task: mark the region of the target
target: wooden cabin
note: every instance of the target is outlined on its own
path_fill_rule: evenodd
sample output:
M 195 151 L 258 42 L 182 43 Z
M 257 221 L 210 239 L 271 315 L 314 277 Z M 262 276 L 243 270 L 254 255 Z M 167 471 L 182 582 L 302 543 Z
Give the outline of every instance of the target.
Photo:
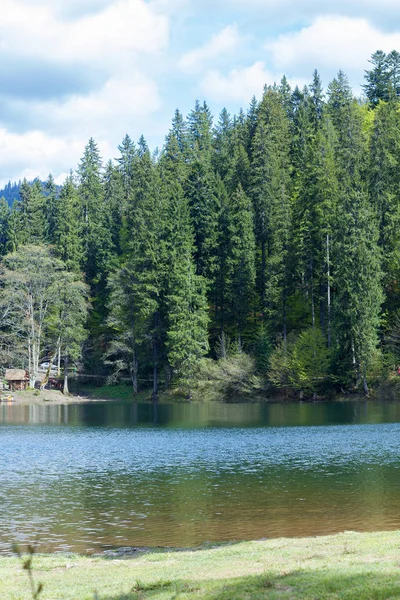
M 15 391 L 19 391 L 28 389 L 29 383 L 29 379 L 27 371 L 20 369 L 6 369 L 4 378 L 9 386 L 10 390 Z

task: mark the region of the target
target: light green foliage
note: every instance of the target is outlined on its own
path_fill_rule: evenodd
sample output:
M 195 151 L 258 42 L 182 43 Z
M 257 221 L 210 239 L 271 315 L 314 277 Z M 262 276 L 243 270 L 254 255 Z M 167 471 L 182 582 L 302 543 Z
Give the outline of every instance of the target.
M 269 362 L 268 378 L 274 386 L 285 389 L 289 388 L 292 380 L 292 371 L 291 354 L 294 343 L 293 336 L 289 336 L 286 342 L 282 339 L 279 340 L 271 354 Z
M 29 245 L 20 247 L 18 251 L 5 256 L 1 264 L 0 279 L 1 292 L 0 297 L 0 326 L 2 330 L 4 350 L 3 363 L 13 366 L 17 360 L 19 366 L 25 367 L 29 374 L 30 386 L 34 387 L 38 371 L 38 365 L 43 345 L 46 325 L 48 319 L 58 300 L 54 293 L 54 287 L 56 283 L 63 275 L 64 264 L 53 256 L 47 247 Z M 7 358 L 7 348 L 11 350 Z
M 292 385 L 297 389 L 315 393 L 326 383 L 327 376 L 330 364 L 330 355 L 326 341 L 320 329 L 316 327 L 312 327 L 300 333 L 291 350 L 290 357 L 291 370 L 290 379 Z
M 61 271 L 55 278 L 50 290 L 52 300 L 48 317 L 46 318 L 47 348 L 52 347 L 51 355 L 55 356 L 58 352 L 64 364 L 64 393 L 68 393 L 68 373 L 69 365 L 81 358 L 82 346 L 87 336 L 85 326 L 87 321 L 89 304 L 88 305 L 89 288 L 76 273 Z
M 194 382 L 191 389 L 192 395 L 192 399 L 200 401 L 234 401 L 247 400 L 255 401 L 259 400 L 264 391 L 264 383 L 263 378 L 258 375 L 255 361 L 253 357 L 243 352 L 215 361 L 211 359 L 203 359 L 197 363 L 194 373 Z

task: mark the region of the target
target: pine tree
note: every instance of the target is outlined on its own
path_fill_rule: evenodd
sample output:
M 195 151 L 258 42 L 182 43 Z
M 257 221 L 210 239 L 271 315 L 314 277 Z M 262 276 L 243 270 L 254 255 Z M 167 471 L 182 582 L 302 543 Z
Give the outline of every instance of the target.
M 227 236 L 228 244 L 226 260 L 227 300 L 229 308 L 228 320 L 231 325 L 230 333 L 235 333 L 239 341 L 239 347 L 243 337 L 246 333 L 247 322 L 254 306 L 255 292 L 255 243 L 253 206 L 240 185 L 232 196 L 229 205 L 227 219 Z
M 66 180 L 63 186 L 57 201 L 54 217 L 54 228 L 52 236 L 56 251 L 57 256 L 64 262 L 68 271 L 76 272 L 80 272 L 80 267 L 84 242 L 82 238 L 82 223 L 80 219 L 80 202 L 77 189 L 72 174 Z
M 256 238 L 258 254 L 257 269 L 259 304 L 265 320 L 277 331 L 282 332 L 285 339 L 286 333 L 287 265 L 291 210 L 289 195 L 290 173 L 289 150 L 289 123 L 278 90 L 271 88 L 267 88 L 259 108 L 259 120 L 253 141 L 253 159 L 251 167 L 252 175 L 251 195 L 253 200 L 255 211 Z
M 389 98 L 390 72 L 388 66 L 386 54 L 382 50 L 378 50 L 373 53 L 369 62 L 373 65 L 373 69 L 365 71 L 365 78 L 367 82 L 363 87 L 366 95 L 369 101 L 372 106 L 377 106 L 380 100 L 388 100 Z
M 208 316 L 205 281 L 202 276 L 196 275 L 193 259 L 194 240 L 190 217 L 189 207 L 180 184 L 169 181 L 167 187 L 166 220 L 167 225 L 166 238 L 167 267 L 168 276 L 166 280 L 165 301 L 166 327 L 166 351 L 167 359 L 173 375 L 181 379 L 185 378 L 190 380 L 195 363 L 208 352 L 208 340 L 207 336 Z
M 36 244 L 44 242 L 46 238 L 45 203 L 45 199 L 41 182 L 37 178 L 31 185 L 24 179 L 20 189 L 20 198 L 21 196 L 20 210 L 22 226 L 20 243 L 24 244 Z
M 164 362 L 163 352 L 165 337 L 165 323 L 162 308 L 162 295 L 166 275 L 165 268 L 165 226 L 164 222 L 165 198 L 163 186 L 143 139 L 139 144 L 138 160 L 136 165 L 135 190 L 129 222 L 130 237 L 126 237 L 124 269 L 129 282 L 129 288 L 127 292 L 134 316 L 134 325 L 137 332 L 145 332 L 142 337 L 143 344 L 151 351 L 151 355 L 147 359 L 153 370 L 153 399 L 156 400 L 158 396 L 159 371 Z M 139 335 L 135 332 L 134 339 Z
M 397 310 L 400 294 L 398 283 L 400 279 L 400 115 L 397 109 L 397 103 L 392 100 L 387 103 L 380 103 L 374 113 L 375 117 L 370 147 L 370 195 L 372 205 L 377 214 L 379 231 L 379 245 L 382 255 L 382 266 L 384 273 L 384 284 L 386 292 L 386 308 L 391 315 Z
M 106 165 L 103 179 L 104 199 L 104 226 L 107 228 L 111 235 L 112 250 L 114 254 L 120 255 L 122 251 L 121 246 L 121 241 L 122 217 L 127 198 L 124 192 L 123 174 L 109 161 Z
M 123 187 L 126 201 L 129 202 L 133 184 L 134 172 L 134 162 L 136 154 L 136 148 L 134 143 L 127 133 L 122 142 L 118 147 L 120 153 L 120 157 L 116 159 L 118 164 L 118 170 L 121 174 Z
M 214 130 L 213 145 L 212 161 L 215 172 L 223 179 L 225 178 L 230 166 L 232 156 L 231 153 L 231 141 L 233 126 L 230 115 L 225 107 L 220 114 L 219 120 Z
M 197 274 L 206 277 L 212 286 L 215 278 L 218 241 L 218 224 L 220 208 L 216 191 L 216 180 L 208 161 L 204 160 L 196 160 L 192 165 L 189 173 L 186 185 L 186 195 L 189 202 L 195 234 L 195 257 Z
M 197 100 L 194 108 L 188 116 L 188 135 L 189 147 L 192 155 L 197 159 L 207 157 L 207 160 L 211 160 L 212 140 L 212 115 L 205 101 L 202 106 L 198 100 Z
M 339 186 L 337 230 L 335 234 L 334 262 L 335 266 L 334 278 L 336 291 L 334 308 L 335 312 L 334 328 L 342 378 L 346 367 L 352 372 L 355 383 L 363 382 L 365 392 L 368 393 L 367 375 L 378 343 L 378 333 L 380 310 L 383 299 L 381 281 L 381 257 L 378 245 L 378 230 L 376 220 L 376 215 L 369 204 L 364 170 L 366 163 L 366 146 L 362 128 L 362 114 L 360 108 L 353 100 L 347 78 L 342 74 L 329 86 L 329 98 L 328 109 L 335 123 L 337 135 L 336 156 Z
M 9 239 L 9 231 L 10 209 L 4 197 L 0 197 L 0 256 L 4 255 L 7 251 L 7 247 Z
M 54 238 L 54 230 L 56 226 L 57 199 L 57 188 L 52 174 L 49 175 L 44 187 L 45 199 L 45 204 L 44 208 L 45 216 L 45 237 L 48 242 L 52 243 Z

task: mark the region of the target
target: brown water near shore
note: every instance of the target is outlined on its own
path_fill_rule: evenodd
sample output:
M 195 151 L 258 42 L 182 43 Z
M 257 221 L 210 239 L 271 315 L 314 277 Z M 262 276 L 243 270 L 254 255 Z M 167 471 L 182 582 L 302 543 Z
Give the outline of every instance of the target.
M 122 546 L 157 546 L 192 547 L 205 542 L 328 534 L 346 530 L 368 531 L 400 529 L 400 405 L 375 403 L 319 405 L 162 405 L 158 407 L 115 403 L 80 403 L 72 405 L 24 405 L 0 406 L 0 552 L 8 552 L 12 542 L 39 542 L 41 551 L 73 551 L 91 553 Z

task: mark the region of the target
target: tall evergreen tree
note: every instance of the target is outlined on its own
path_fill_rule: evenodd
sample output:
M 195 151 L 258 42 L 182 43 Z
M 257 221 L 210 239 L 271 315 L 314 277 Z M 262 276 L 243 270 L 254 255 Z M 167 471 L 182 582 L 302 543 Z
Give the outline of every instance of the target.
M 383 300 L 381 282 L 381 258 L 378 246 L 378 231 L 376 221 L 376 215 L 369 204 L 364 170 L 366 163 L 366 144 L 363 134 L 361 108 L 353 101 L 347 78 L 342 73 L 330 84 L 328 108 L 335 123 L 337 135 L 336 157 L 338 172 L 339 189 L 338 202 L 338 219 L 334 255 L 335 273 L 334 278 L 336 291 L 335 298 L 335 328 L 337 351 L 341 360 L 341 371 L 347 364 L 357 385 L 361 380 L 368 394 L 367 374 L 377 346 L 380 308 Z
M 255 242 L 253 206 L 240 185 L 232 196 L 229 206 L 227 218 L 228 222 L 227 226 L 228 244 L 226 262 L 227 298 L 229 309 L 229 320 L 232 327 L 231 331 L 237 335 L 240 347 L 243 336 L 246 334 L 247 321 L 253 310 L 255 297 Z
M 180 184 L 169 181 L 167 185 L 166 224 L 166 265 L 168 276 L 166 280 L 165 299 L 166 327 L 166 356 L 173 375 L 179 378 L 185 377 L 190 379 L 195 363 L 208 352 L 208 337 L 207 333 L 208 319 L 208 312 L 205 281 L 203 277 L 196 274 L 193 259 L 194 242 L 189 207 Z
M 397 103 L 392 100 L 387 103 L 380 103 L 374 114 L 375 118 L 370 147 L 370 192 L 372 205 L 377 214 L 379 231 L 379 245 L 382 255 L 382 265 L 384 273 L 384 284 L 386 292 L 386 308 L 392 316 L 397 309 L 400 298 L 399 282 L 400 278 L 400 115 L 397 109 Z
M 255 210 L 256 237 L 258 254 L 257 269 L 259 304 L 265 320 L 277 331 L 286 336 L 287 282 L 287 265 L 291 210 L 289 194 L 290 174 L 289 149 L 289 125 L 287 116 L 278 90 L 267 87 L 259 108 L 259 119 L 253 141 L 252 160 L 252 182 L 251 193 Z
M 82 238 L 82 226 L 80 210 L 80 202 L 77 189 L 72 174 L 66 180 L 63 186 L 56 204 L 54 218 L 54 229 L 52 235 L 53 242 L 55 246 L 57 256 L 64 262 L 68 271 L 79 272 L 80 268 L 84 242 Z

